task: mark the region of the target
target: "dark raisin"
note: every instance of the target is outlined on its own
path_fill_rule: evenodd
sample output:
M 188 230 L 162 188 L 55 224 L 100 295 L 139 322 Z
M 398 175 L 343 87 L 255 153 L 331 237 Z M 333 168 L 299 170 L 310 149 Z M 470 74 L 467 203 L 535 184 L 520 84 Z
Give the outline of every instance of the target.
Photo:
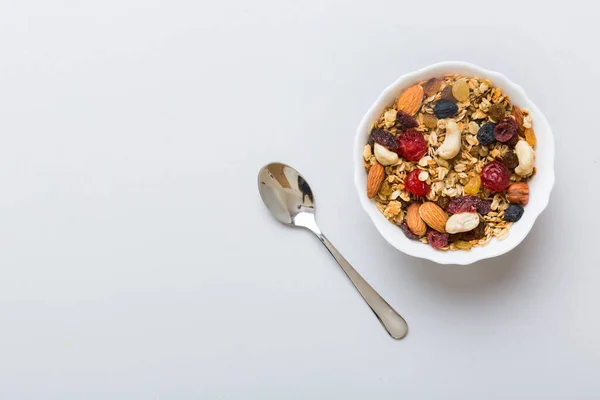
M 486 146 L 490 145 L 496 141 L 494 136 L 494 132 L 496 124 L 488 122 L 481 126 L 477 134 L 477 138 L 480 144 Z
M 452 92 L 452 86 L 450 85 L 451 86 L 447 86 L 442 90 L 440 99 L 446 101 L 456 102 L 456 100 Z
M 484 237 L 485 231 L 485 224 L 484 222 L 480 222 L 478 226 L 474 229 L 470 231 L 461 233 L 460 236 L 460 240 L 468 241 L 482 239 L 480 238 Z
M 518 205 L 512 204 L 505 210 L 504 217 L 505 221 L 513 222 L 517 222 L 522 216 L 524 212 L 524 208 Z
M 518 134 L 514 134 L 512 138 L 507 141 L 506 144 L 507 145 L 510 147 L 514 148 L 519 140 L 519 136 Z
M 519 162 L 518 158 L 515 152 L 511 150 L 509 150 L 502 159 L 502 162 L 511 170 L 513 170 L 518 166 Z
M 491 206 L 492 202 L 493 201 L 489 200 L 480 199 L 477 204 L 476 206 L 477 210 L 478 213 L 482 215 L 487 215 L 491 210 Z
M 415 240 L 419 238 L 419 236 L 414 234 L 409 228 L 405 219 L 401 224 L 400 227 L 404 234 L 410 239 Z
M 451 201 L 449 197 L 445 196 L 440 196 L 437 201 L 437 203 L 441 208 L 445 210 L 448 206 L 450 202 Z
M 397 138 L 393 134 L 383 129 L 373 129 L 371 135 L 374 141 L 379 144 L 394 152 L 397 150 L 398 146 Z
M 434 108 L 434 113 L 436 117 L 442 119 L 451 117 L 455 115 L 458 111 L 458 106 L 450 101 L 439 101 Z
M 405 112 L 401 110 L 398 110 L 397 113 L 396 122 L 400 128 L 404 130 L 406 129 L 415 128 L 419 126 L 418 122 L 410 115 Z

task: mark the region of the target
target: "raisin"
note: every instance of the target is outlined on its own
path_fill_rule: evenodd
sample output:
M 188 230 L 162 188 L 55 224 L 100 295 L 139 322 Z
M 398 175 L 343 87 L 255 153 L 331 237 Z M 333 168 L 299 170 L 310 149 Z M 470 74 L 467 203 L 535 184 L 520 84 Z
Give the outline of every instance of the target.
M 475 174 L 468 182 L 464 187 L 464 191 L 466 194 L 475 195 L 478 193 L 481 185 L 481 180 L 479 175 Z
M 452 86 L 450 85 L 451 86 L 447 86 L 442 90 L 440 99 L 445 101 L 456 102 L 456 100 L 453 95 L 452 92 Z
M 432 78 L 425 82 L 422 86 L 422 87 L 426 96 L 428 97 L 432 96 L 437 93 L 441 86 L 442 85 L 442 81 L 436 78 Z
M 494 136 L 494 132 L 496 124 L 488 122 L 481 126 L 477 134 L 477 138 L 480 144 L 486 146 L 490 145 L 496 141 Z
M 477 211 L 477 205 L 479 201 L 479 198 L 475 196 L 462 196 L 452 199 L 450 202 L 447 209 L 450 213 L 454 214 L 466 212 L 471 212 L 473 213 Z
M 429 243 L 433 248 L 438 249 L 439 249 L 448 245 L 448 241 L 449 235 L 446 233 L 440 233 L 432 229 L 428 229 L 427 233 L 426 235 Z
M 511 150 L 509 150 L 502 159 L 502 162 L 506 165 L 509 170 L 513 170 L 518 166 L 519 162 L 518 158 L 515 152 Z
M 418 177 L 421 171 L 419 169 L 415 169 L 408 174 L 405 179 L 404 184 L 407 191 L 415 195 L 420 196 L 425 196 L 429 193 L 430 189 L 430 185 L 423 181 L 420 181 Z
M 507 189 L 510 184 L 510 173 L 508 169 L 502 162 L 498 161 L 493 161 L 483 166 L 480 176 L 481 176 L 482 186 L 487 189 L 494 192 L 501 192 Z
M 402 129 L 406 129 L 418 127 L 419 125 L 418 123 L 412 116 L 401 110 L 398 110 L 397 113 L 396 122 L 399 126 Z
M 469 87 L 467 82 L 466 79 L 460 79 L 453 84 L 452 88 L 452 92 L 453 96 L 457 101 L 462 102 L 466 101 L 468 99 L 469 95 Z
M 451 201 L 449 197 L 445 196 L 440 196 L 437 201 L 437 203 L 441 208 L 445 210 L 447 209 L 450 202 Z
M 434 113 L 436 117 L 442 119 L 451 117 L 455 115 L 458 111 L 458 106 L 450 101 L 439 101 L 434 108 Z
M 505 221 L 513 222 L 517 222 L 522 216 L 524 212 L 524 208 L 518 205 L 512 204 L 505 210 L 504 217 Z
M 427 143 L 424 138 L 422 133 L 411 129 L 406 131 L 397 138 L 397 153 L 409 161 L 418 161 L 424 156 L 427 151 Z
M 507 117 L 497 124 L 494 130 L 494 136 L 498 141 L 503 142 L 507 142 L 515 136 L 518 135 L 518 129 L 516 123 L 513 118 Z
M 472 248 L 472 244 L 470 242 L 462 240 L 457 240 L 459 241 L 454 242 L 456 249 L 461 250 L 469 250 Z
M 485 224 L 484 222 L 480 222 L 478 226 L 474 229 L 470 231 L 461 233 L 460 236 L 460 240 L 466 241 L 468 242 L 472 240 L 478 240 L 484 237 L 485 233 Z
M 404 234 L 410 239 L 415 240 L 419 238 L 419 236 L 412 233 L 409 228 L 405 219 L 401 224 L 400 227 Z
M 486 215 L 491 211 L 491 207 L 492 201 L 490 200 L 480 199 L 477 204 L 477 212 L 482 215 Z
M 503 104 L 501 103 L 496 103 L 491 106 L 489 110 L 489 114 L 490 118 L 496 122 L 498 122 L 504 118 L 505 116 L 505 108 Z
M 510 147 L 514 148 L 519 140 L 519 136 L 520 135 L 516 134 L 508 140 L 505 144 L 509 146 Z
M 396 138 L 393 134 L 383 129 L 373 129 L 371 135 L 371 136 L 375 142 L 383 146 L 392 151 L 397 151 L 398 147 L 398 143 Z
M 525 138 L 528 144 L 532 147 L 534 147 L 536 143 L 536 137 L 534 132 L 533 129 L 529 128 L 525 130 Z
M 437 126 L 438 119 L 432 114 L 424 114 L 423 117 L 423 122 L 425 126 L 431 129 L 435 129 Z

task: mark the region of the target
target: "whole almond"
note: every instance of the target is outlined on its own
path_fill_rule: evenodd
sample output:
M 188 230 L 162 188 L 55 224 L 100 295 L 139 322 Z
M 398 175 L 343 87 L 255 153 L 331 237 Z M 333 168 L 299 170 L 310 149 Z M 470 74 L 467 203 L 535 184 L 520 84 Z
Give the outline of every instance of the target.
M 524 118 L 521 110 L 517 105 L 513 105 L 512 111 L 512 115 L 515 119 L 518 125 L 518 129 L 520 134 L 523 135 L 523 134 L 525 130 L 523 126 L 523 124 Z
M 407 224 L 412 233 L 416 235 L 421 236 L 425 235 L 427 228 L 425 223 L 420 216 L 419 209 L 420 209 L 420 205 L 416 203 L 412 203 L 409 207 L 407 211 L 406 218 Z
M 513 204 L 524 205 L 528 204 L 529 196 L 529 188 L 527 183 L 523 182 L 519 182 L 510 185 L 507 190 L 507 198 L 509 202 Z
M 367 197 L 371 198 L 375 197 L 378 193 L 385 179 L 385 172 L 384 168 L 381 164 L 377 163 L 373 164 L 369 170 L 367 178 Z
M 424 91 L 422 87 L 417 84 L 405 90 L 398 98 L 396 106 L 397 110 L 403 111 L 412 116 L 417 113 L 422 103 Z
M 448 217 L 445 211 L 436 204 L 432 202 L 425 202 L 420 206 L 419 211 L 420 216 L 423 221 L 429 226 L 433 229 L 441 233 L 446 233 L 445 227 Z

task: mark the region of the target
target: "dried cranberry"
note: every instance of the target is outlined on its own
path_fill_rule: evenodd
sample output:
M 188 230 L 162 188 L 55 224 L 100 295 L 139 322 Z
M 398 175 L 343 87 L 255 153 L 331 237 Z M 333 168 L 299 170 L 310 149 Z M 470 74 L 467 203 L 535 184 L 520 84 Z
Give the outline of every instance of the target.
M 479 199 L 478 203 L 477 204 L 477 212 L 482 215 L 486 215 L 491 211 L 491 207 L 492 201 L 490 200 Z
M 420 196 L 425 196 L 429 193 L 430 189 L 430 185 L 423 181 L 420 181 L 418 177 L 420 172 L 420 169 L 415 169 L 407 175 L 404 182 L 405 188 L 409 192 L 415 195 Z
M 398 146 L 398 142 L 395 136 L 389 132 L 383 129 L 372 129 L 371 136 L 375 142 L 383 146 L 392 151 L 397 151 Z
M 512 151 L 508 151 L 502 159 L 502 162 L 511 170 L 513 170 L 518 166 L 519 162 L 518 158 L 515 152 L 511 150 Z
M 418 122 L 410 115 L 402 110 L 398 110 L 397 113 L 396 121 L 398 125 L 399 125 L 401 129 L 405 129 L 414 128 L 419 126 Z
M 507 189 L 510 184 L 510 173 L 508 169 L 502 162 L 498 161 L 492 161 L 484 166 L 480 175 L 483 187 L 490 190 L 494 192 L 501 192 Z
M 498 141 L 503 142 L 508 142 L 513 136 L 518 135 L 518 126 L 514 118 L 510 117 L 506 117 L 499 123 L 498 123 L 494 129 L 494 136 Z
M 446 233 L 440 233 L 432 229 L 428 229 L 427 233 L 426 234 L 428 241 L 431 246 L 436 249 L 439 249 L 448 245 L 448 241 L 449 235 Z
M 409 228 L 405 219 L 401 224 L 400 227 L 404 234 L 410 239 L 415 240 L 419 238 L 419 236 L 414 234 Z
M 461 196 L 451 200 L 448 206 L 448 212 L 453 214 L 465 212 L 477 212 L 477 205 L 479 202 L 479 198 L 475 196 Z
M 460 240 L 468 241 L 481 239 L 484 236 L 485 232 L 485 223 L 481 222 L 480 222 L 478 226 L 474 229 L 470 231 L 461 233 L 460 236 Z
M 410 161 L 418 161 L 424 156 L 427 151 L 427 143 L 424 138 L 422 133 L 411 129 L 409 129 L 399 136 L 397 140 L 398 152 L 401 156 Z

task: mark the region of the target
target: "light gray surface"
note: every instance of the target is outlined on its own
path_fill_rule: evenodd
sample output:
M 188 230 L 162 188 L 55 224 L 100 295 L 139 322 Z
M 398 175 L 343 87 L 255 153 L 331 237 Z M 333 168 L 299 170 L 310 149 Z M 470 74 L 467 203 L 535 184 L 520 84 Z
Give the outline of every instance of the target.
M 0 398 L 15 399 L 302 399 L 418 399 L 595 398 L 600 392 L 600 275 L 598 245 L 598 99 L 597 12 L 582 1 L 540 6 L 521 2 L 373 2 L 352 5 L 334 1 L 276 2 L 123 1 L 93 2 L 21 1 L 0 3 L 0 211 Z M 444 59 L 466 60 L 502 72 L 521 85 L 548 117 L 557 139 L 556 185 L 550 205 L 522 245 L 504 257 L 465 267 L 440 266 L 404 256 L 386 244 L 361 210 L 352 185 L 352 140 L 359 120 L 380 91 L 402 73 Z M 315 192 L 320 226 L 358 271 L 408 320 L 412 331 L 404 341 L 391 340 L 312 234 L 286 227 L 274 221 L 262 204 L 255 185 L 258 168 L 276 159 L 298 167 Z M 284 254 L 298 252 L 294 261 L 283 263 Z

